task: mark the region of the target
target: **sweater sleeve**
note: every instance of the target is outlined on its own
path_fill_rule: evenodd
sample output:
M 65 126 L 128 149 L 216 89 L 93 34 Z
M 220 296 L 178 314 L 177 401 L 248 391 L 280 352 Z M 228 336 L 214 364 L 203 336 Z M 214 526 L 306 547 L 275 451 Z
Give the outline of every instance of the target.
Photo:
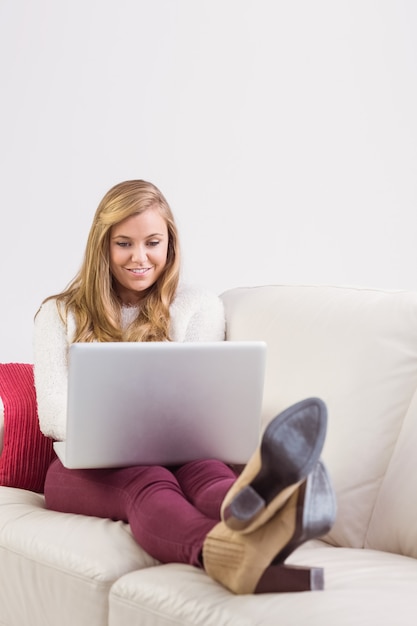
M 68 370 L 67 363 L 68 342 L 66 328 L 59 314 L 56 301 L 51 299 L 42 305 L 35 319 L 34 338 L 34 374 L 40 429 L 45 435 L 57 440 L 64 440 L 66 435 L 67 387 Z
M 182 342 L 205 341 L 223 341 L 225 338 L 225 317 L 223 304 L 219 297 L 213 293 L 202 289 L 187 286 L 179 289 L 175 300 L 171 308 L 171 335 L 173 340 Z

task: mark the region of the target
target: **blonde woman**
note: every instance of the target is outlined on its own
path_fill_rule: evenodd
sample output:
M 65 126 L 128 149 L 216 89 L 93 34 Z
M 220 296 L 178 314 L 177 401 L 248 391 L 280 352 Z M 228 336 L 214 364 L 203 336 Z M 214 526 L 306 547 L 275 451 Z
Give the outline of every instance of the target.
M 274 419 L 263 434 L 260 446 L 240 475 L 225 463 L 211 459 L 190 462 L 178 467 L 144 466 L 98 470 L 69 470 L 56 459 L 48 470 L 45 487 L 46 506 L 54 510 L 109 518 L 129 522 L 134 537 L 147 552 L 162 562 L 182 562 L 201 568 L 231 591 L 237 594 L 322 588 L 321 568 L 294 569 L 284 565 L 285 559 L 300 543 L 327 533 L 333 522 L 335 511 L 333 491 L 325 468 L 319 459 L 325 436 L 327 421 L 326 407 L 320 399 L 310 398 L 291 407 Z M 67 354 L 69 345 L 74 342 L 143 341 L 224 341 L 225 321 L 221 300 L 209 292 L 180 285 L 180 254 L 177 229 L 170 207 L 161 192 L 151 183 L 141 180 L 130 180 L 116 185 L 104 196 L 95 213 L 80 271 L 64 291 L 44 300 L 35 318 L 34 349 L 34 368 L 40 426 L 44 434 L 56 440 L 65 440 L 66 430 Z

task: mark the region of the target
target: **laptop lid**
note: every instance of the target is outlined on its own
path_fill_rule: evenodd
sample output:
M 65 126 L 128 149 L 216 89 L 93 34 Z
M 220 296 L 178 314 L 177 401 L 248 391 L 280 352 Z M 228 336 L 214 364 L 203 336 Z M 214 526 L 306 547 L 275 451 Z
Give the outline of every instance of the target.
M 54 443 L 57 454 L 65 466 L 71 468 L 96 468 L 128 466 L 140 464 L 174 465 L 201 458 L 216 458 L 229 463 L 245 464 L 258 444 L 266 357 L 266 343 L 258 341 L 185 343 L 165 342 L 74 343 L 69 348 L 69 359 L 67 426 L 67 440 Z

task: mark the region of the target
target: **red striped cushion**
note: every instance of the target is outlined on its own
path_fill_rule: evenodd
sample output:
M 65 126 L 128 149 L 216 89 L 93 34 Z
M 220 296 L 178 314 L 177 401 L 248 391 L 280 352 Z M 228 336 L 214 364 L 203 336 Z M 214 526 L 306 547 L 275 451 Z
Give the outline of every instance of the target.
M 19 488 L 39 492 L 43 492 L 46 473 L 50 463 L 55 455 L 52 445 L 52 440 L 42 434 L 39 427 L 32 365 L 21 363 L 0 364 L 0 394 L 4 407 L 4 435 L 3 450 L 0 457 L 0 485 Z

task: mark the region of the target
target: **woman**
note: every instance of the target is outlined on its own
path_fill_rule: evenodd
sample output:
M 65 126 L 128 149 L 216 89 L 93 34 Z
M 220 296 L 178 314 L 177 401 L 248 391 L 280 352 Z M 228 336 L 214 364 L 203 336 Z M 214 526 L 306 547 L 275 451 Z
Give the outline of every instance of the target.
M 282 562 L 300 543 L 329 531 L 334 519 L 334 496 L 326 471 L 319 458 L 324 441 L 327 419 L 326 408 L 321 400 L 312 398 L 291 407 L 272 421 L 263 435 L 260 447 L 239 476 L 231 467 L 216 460 L 199 460 L 176 467 L 144 466 L 99 470 L 68 470 L 56 459 L 48 470 L 45 487 L 46 506 L 54 510 L 91 515 L 129 522 L 134 537 L 147 552 L 162 562 L 181 562 L 204 568 L 209 575 L 235 593 L 247 593 L 312 588 L 310 569 L 292 570 Z M 35 318 L 35 377 L 40 425 L 44 434 L 56 440 L 65 440 L 68 345 L 74 342 L 115 341 L 224 341 L 225 320 L 220 298 L 206 292 L 179 286 L 180 256 L 177 230 L 170 207 L 159 190 L 149 182 L 133 179 L 114 186 L 103 198 L 97 209 L 89 235 L 83 263 L 78 274 L 63 292 L 44 300 Z

